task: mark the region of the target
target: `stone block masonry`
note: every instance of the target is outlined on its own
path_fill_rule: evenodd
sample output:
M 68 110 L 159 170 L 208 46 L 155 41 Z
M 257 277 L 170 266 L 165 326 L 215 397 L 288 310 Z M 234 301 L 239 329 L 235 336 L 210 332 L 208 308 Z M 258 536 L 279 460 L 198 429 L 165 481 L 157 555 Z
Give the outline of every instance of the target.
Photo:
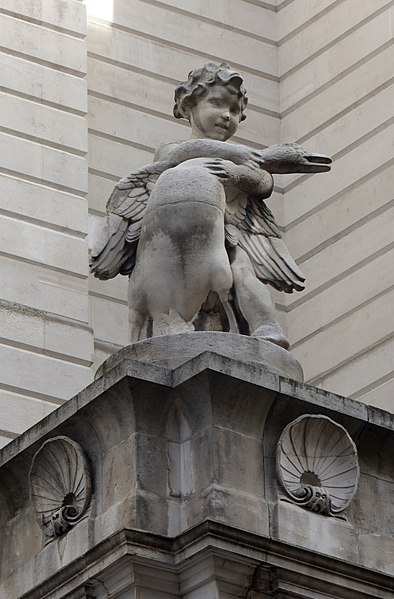
M 1 48 L 0 175 L 1 282 L 0 301 L 0 445 L 4 445 L 91 381 L 98 364 L 127 342 L 127 278 L 101 284 L 87 278 L 88 208 L 90 223 L 102 217 L 107 199 L 119 177 L 152 161 L 154 148 L 161 139 L 186 139 L 187 127 L 171 118 L 173 90 L 185 73 L 210 59 L 227 60 L 244 75 L 249 97 L 248 117 L 239 130 L 238 140 L 253 147 L 285 141 L 298 141 L 312 151 L 320 149 L 335 158 L 329 184 L 306 177 L 277 178 L 270 206 L 283 229 L 285 241 L 307 277 L 307 291 L 287 297 L 275 293 L 280 323 L 291 341 L 292 351 L 303 366 L 307 382 L 392 411 L 393 384 L 392 269 L 392 108 L 393 8 L 390 0 L 375 0 L 360 7 L 358 0 L 298 2 L 289 0 L 257 2 L 218 0 L 213 2 L 166 0 L 162 2 L 114 0 L 104 15 L 76 0 L 0 1 Z
M 283 377 L 264 366 L 215 351 L 209 333 L 200 333 L 200 345 L 208 349 L 193 357 L 182 355 L 184 335 L 178 335 L 179 349 L 172 359 L 162 358 L 160 338 L 151 340 L 139 356 L 135 349 L 126 348 L 106 362 L 101 378 L 0 451 L 0 493 L 2 541 L 0 551 L 0 596 L 9 599 L 131 598 L 136 597 L 168 599 L 225 599 L 250 594 L 259 599 L 300 596 L 313 599 L 321 593 L 333 599 L 392 597 L 394 589 L 392 564 L 394 551 L 391 500 L 394 482 L 392 470 L 393 420 L 388 413 Z M 293 435 L 294 453 L 286 451 L 293 464 L 300 449 L 300 465 L 308 454 L 310 467 L 324 477 L 324 458 L 330 468 L 330 493 L 345 486 L 341 466 L 340 438 L 345 440 L 346 455 L 354 442 L 359 472 L 352 480 L 356 484 L 347 509 L 331 516 L 296 503 L 281 485 L 276 458 L 277 448 L 286 426 L 307 414 L 310 443 L 303 434 L 301 446 Z M 327 450 L 313 442 L 313 423 L 318 423 L 321 439 L 327 422 L 331 422 Z

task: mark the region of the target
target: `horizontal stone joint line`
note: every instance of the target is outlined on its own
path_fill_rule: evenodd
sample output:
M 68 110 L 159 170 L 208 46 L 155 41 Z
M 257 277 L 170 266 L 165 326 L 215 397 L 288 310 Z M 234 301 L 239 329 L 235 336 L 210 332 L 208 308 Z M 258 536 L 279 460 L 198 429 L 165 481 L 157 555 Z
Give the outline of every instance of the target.
M 140 74 L 151 79 L 154 81 L 161 81 L 165 83 L 168 83 L 175 87 L 175 86 L 179 85 L 179 81 L 175 79 L 165 76 L 159 73 L 155 73 L 115 59 L 89 51 L 87 53 L 88 58 L 126 70 L 138 74 Z M 280 118 L 280 113 L 265 108 L 248 102 L 248 110 L 250 109 L 274 118 Z M 90 94 L 99 96 L 99 92 L 94 92 Z
M 280 75 L 280 82 L 284 78 L 295 72 L 301 68 L 321 54 L 325 52 L 340 42 L 358 29 L 361 28 L 372 19 L 378 16 L 382 13 L 386 11 L 392 4 L 394 0 L 390 0 L 390 1 L 372 14 L 368 16 L 342 34 L 340 35 L 330 42 L 323 46 L 318 50 L 290 69 L 286 72 Z
M 322 123 L 298 139 L 296 143 L 302 144 L 306 141 L 322 131 L 339 119 L 355 110 L 371 99 L 387 89 L 394 83 L 394 77 L 392 77 L 360 98 L 356 101 L 347 106 L 342 110 L 331 117 L 326 121 Z
M 300 175 L 297 179 L 283 188 L 282 192 L 285 193 L 291 191 L 295 188 L 303 183 L 315 175 Z
M 371 383 L 360 389 L 356 392 L 352 394 L 352 398 L 358 400 L 364 395 L 375 389 L 394 378 L 394 369 L 391 372 L 375 380 Z
M 261 7 L 261 8 L 269 10 L 273 12 L 276 12 L 276 6 L 263 1 L 264 0 L 241 0 L 241 1 L 257 6 Z
M 68 106 L 47 100 L 39 96 L 30 95 L 20 91 L 2 86 L 0 86 L 0 92 L 33 102 L 45 106 L 59 110 L 66 113 L 81 117 L 86 117 L 87 113 L 86 111 L 82 111 Z
M 44 394 L 35 392 L 28 389 L 16 386 L 0 383 L 0 390 L 7 391 L 15 394 L 22 395 L 25 397 L 38 400 L 44 401 L 58 407 L 59 406 L 64 404 L 67 400 Z
M 92 361 L 59 352 L 45 348 L 2 337 L 0 337 L 0 345 L 6 346 L 25 351 L 32 354 L 45 356 L 56 360 L 90 368 Z
M 273 192 L 275 192 L 283 196 L 284 195 L 284 191 L 282 187 L 276 186 L 274 183 Z M 283 199 L 282 197 L 281 199 Z
M 87 157 L 87 150 L 80 150 L 66 145 L 59 142 L 54 142 L 41 137 L 29 134 L 22 131 L 18 131 L 14 129 L 11 129 L 6 127 L 0 126 L 0 132 L 4 133 L 8 135 L 36 143 L 40 145 L 62 151 L 66 153 L 74 155 L 80 157 Z
M 99 338 L 95 338 L 94 340 L 94 344 L 95 348 L 104 350 L 105 351 L 109 351 L 113 353 L 123 348 L 124 346 L 114 343 L 103 340 Z
M 288 6 L 292 4 L 296 0 L 283 0 L 281 3 L 276 6 L 276 12 L 279 12 Z
M 100 177 L 114 182 L 118 182 L 122 177 L 123 176 L 112 175 L 114 174 L 108 173 L 107 173 L 103 171 L 89 167 L 88 171 L 90 175 L 92 175 Z
M 90 135 L 111 141 L 141 150 L 152 154 L 153 155 L 155 151 L 155 147 L 148 146 L 134 141 L 101 131 L 94 129 L 89 128 L 88 131 L 89 135 Z M 235 135 L 232 139 L 242 144 L 248 145 L 257 149 L 263 149 L 267 147 L 266 145 L 260 144 L 251 140 L 243 138 L 239 136 Z M 165 117 L 165 121 L 166 120 L 172 121 L 173 119 Z M 122 104 L 118 101 L 111 101 L 117 104 Z M 146 113 L 149 112 L 144 110 L 140 112 Z M 188 126 L 188 123 L 182 123 L 183 125 Z
M 27 61 L 50 68 L 54 70 L 62 72 L 80 78 L 86 78 L 86 72 L 70 68 L 63 65 L 42 59 L 39 58 L 26 53 L 20 52 L 0 45 L 0 52 L 4 53 L 8 55 L 13 56 L 17 58 L 21 58 Z
M 200 56 L 211 61 L 220 62 L 226 61 L 226 57 L 221 57 L 179 44 L 173 41 L 161 38 L 152 34 L 146 33 L 115 23 L 96 18 L 95 18 L 90 21 L 92 24 L 111 29 L 117 30 L 151 41 L 158 43 L 162 46 L 165 41 L 166 46 L 183 51 L 194 56 Z M 240 69 L 241 72 L 248 73 L 277 82 L 279 81 L 279 76 L 264 72 L 252 67 L 232 61 L 232 67 L 236 69 Z
M 128 301 L 113 297 L 108 295 L 104 293 L 97 292 L 92 290 L 89 290 L 89 296 L 109 301 L 123 305 L 128 306 Z
M 322 378 L 324 379 L 338 371 L 346 365 L 352 362 L 380 346 L 390 340 L 394 337 L 393 332 L 374 343 L 354 354 L 349 358 L 342 361 L 338 364 L 333 367 L 306 381 L 308 385 L 317 386 Z
M 102 218 L 103 218 L 106 216 L 106 212 L 95 208 L 89 208 L 89 212 L 88 210 L 89 215 L 96 216 Z
M 125 138 L 118 137 L 115 135 L 89 128 L 88 131 L 89 135 L 90 135 L 111 141 L 141 150 L 149 153 L 154 154 L 156 148 L 139 143 L 138 142 L 134 142 Z
M 356 140 L 352 142 L 331 156 L 333 162 L 352 152 L 364 143 L 373 137 L 377 135 L 382 131 L 394 124 L 394 117 L 392 117 L 387 120 L 366 133 Z M 300 177 L 295 181 L 291 183 L 283 189 L 285 193 L 293 190 L 312 177 L 314 175 L 305 175 Z
M 112 58 L 89 51 L 88 50 L 87 56 L 91 59 L 107 64 L 142 75 L 151 79 L 161 81 L 165 83 L 168 83 L 175 87 L 175 86 L 179 85 L 179 81 L 163 75 L 159 73 L 155 73 L 135 66 L 131 64 L 125 63 Z M 248 102 L 248 110 L 250 109 L 274 118 L 280 118 L 280 113 L 265 108 Z M 88 90 L 90 94 L 99 96 L 99 92 L 92 91 Z
M 244 138 L 237 135 L 232 136 L 232 140 L 245 145 L 258 149 L 264 149 L 268 148 L 268 146 L 264 144 L 253 141 L 249 139 Z
M 301 264 L 313 257 L 334 243 L 345 237 L 350 233 L 356 230 L 363 225 L 374 219 L 376 217 L 380 215 L 394 207 L 394 198 L 392 200 L 383 205 L 354 222 L 352 224 L 326 239 L 325 241 L 319 244 L 309 251 L 297 258 L 297 264 Z
M 0 256 L 9 259 L 14 260 L 18 262 L 29 264 L 34 266 L 38 266 L 44 269 L 60 273 L 82 280 L 86 280 L 89 274 L 83 274 L 75 272 L 71 270 L 44 263 L 40 261 L 29 258 L 25 256 L 20 256 L 3 251 L 0 251 Z
M 298 300 L 297 300 L 290 305 L 285 307 L 285 312 L 289 313 L 290 312 L 310 299 L 314 298 L 325 290 L 341 280 L 354 273 L 361 268 L 388 252 L 394 249 L 394 242 L 392 242 L 384 247 L 347 269 L 330 279 L 309 293 L 305 294 Z
M 141 113 L 151 115 L 174 123 L 174 116 L 139 104 L 135 104 L 126 100 L 112 96 L 109 96 L 100 92 L 95 91 L 92 89 L 88 89 L 88 95 L 95 98 L 117 105 L 132 109 L 141 112 Z M 177 124 L 188 126 L 188 123 L 180 119 Z
M 118 97 L 108 95 L 90 88 L 88 91 L 88 96 L 92 97 L 111 103 L 138 111 L 142 113 L 150 115 L 167 120 L 172 123 L 176 122 L 173 115 L 168 113 L 157 110 L 140 104 L 136 104 L 127 100 L 124 100 Z M 279 113 L 248 103 L 248 113 L 254 111 L 272 118 L 280 118 Z M 190 127 L 189 123 L 184 119 L 178 119 L 176 124 L 182 125 L 188 128 Z
M 281 119 L 281 117 L 280 112 L 278 112 L 258 106 L 252 103 L 248 102 L 247 111 L 251 110 L 265 115 L 276 119 Z
M 281 46 L 302 31 L 307 28 L 314 23 L 325 16 L 330 12 L 346 1 L 347 0 L 337 0 L 331 4 L 312 17 L 308 17 L 306 21 L 278 40 L 277 45 Z
M 382 172 L 394 164 L 394 158 L 393 158 L 374 169 L 338 192 L 332 196 L 331 196 L 310 210 L 306 212 L 301 216 L 295 219 L 288 224 L 284 226 L 285 233 L 289 231 L 318 212 L 322 209 L 327 207 L 334 203 L 338 199 L 357 188 L 373 177 Z
M 40 178 L 28 175 L 28 174 L 0 167 L 0 173 L 28 182 L 32 183 L 36 183 L 42 186 L 58 191 L 62 191 L 81 198 L 86 199 L 86 192 L 70 187 L 62 185 Z
M 75 238 L 81 239 L 85 239 L 88 234 L 86 231 L 81 231 L 46 221 L 20 213 L 13 212 L 5 209 L 0 208 L 0 215 L 27 223 L 42 227 L 44 229 L 52 230 Z
M 30 306 L 16 302 L 8 301 L 10 300 L 0 299 L 0 309 L 8 310 L 11 312 L 20 312 L 21 314 L 39 318 L 44 320 L 61 324 L 85 330 L 91 333 L 93 332 L 92 328 L 86 321 L 82 321 L 69 317 L 64 316 L 56 313 L 43 310 Z
M 318 334 L 327 330 L 331 327 L 340 322 L 352 314 L 366 307 L 371 304 L 375 301 L 394 291 L 394 285 L 392 285 L 387 288 L 369 298 L 357 305 L 353 308 L 344 312 L 326 324 L 322 326 L 317 328 L 311 333 L 301 338 L 295 342 L 291 344 L 291 350 L 295 349 L 310 339 L 314 337 Z
M 163 75 L 159 73 L 154 73 L 150 71 L 137 67 L 131 64 L 126 63 L 94 52 L 88 51 L 87 53 L 87 57 L 110 65 L 116 66 L 125 70 L 128 70 L 137 74 L 141 74 L 154 80 L 159 80 L 170 84 L 174 86 L 179 85 L 179 81 L 176 80 Z
M 44 20 L 34 18 L 30 16 L 19 13 L 14 12 L 0 7 L 0 13 L 14 18 L 18 20 L 26 22 L 60 33 L 65 34 L 71 37 L 83 40 L 86 38 L 86 34 L 67 28 L 62 27 Z
M 222 29 L 228 30 L 252 39 L 275 46 L 277 45 L 277 41 L 256 34 L 247 30 L 243 30 L 212 18 L 177 7 L 165 3 L 158 0 L 140 0 L 146 4 L 167 10 L 171 13 L 172 12 L 178 14 L 219 27 Z
M 286 313 L 286 305 L 275 302 L 275 309 L 280 312 Z
M 322 93 L 374 58 L 382 53 L 393 45 L 393 41 L 389 40 L 359 60 L 355 62 L 350 66 L 339 73 L 308 94 L 307 94 L 290 106 L 281 112 L 281 118 L 284 118 L 306 104 L 308 102 L 318 97 Z M 353 102 L 350 107 L 354 108 Z

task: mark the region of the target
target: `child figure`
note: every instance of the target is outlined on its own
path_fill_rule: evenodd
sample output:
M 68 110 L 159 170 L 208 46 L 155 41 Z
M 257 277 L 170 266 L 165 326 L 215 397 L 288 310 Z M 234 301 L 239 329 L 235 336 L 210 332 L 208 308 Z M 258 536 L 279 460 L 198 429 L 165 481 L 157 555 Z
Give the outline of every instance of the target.
M 162 317 L 172 313 L 191 330 L 226 330 L 256 336 L 288 349 L 288 341 L 276 320 L 272 301 L 267 284 L 288 293 L 303 289 L 304 278 L 284 244 L 272 215 L 263 200 L 272 193 L 273 183 L 271 173 L 322 172 L 329 170 L 330 158 L 315 154 L 308 154 L 297 144 L 283 144 L 259 151 L 227 142 L 236 132 L 239 124 L 245 117 L 247 98 L 242 77 L 225 62 L 219 66 L 209 62 L 203 68 L 190 72 L 188 80 L 176 88 L 174 116 L 188 119 L 193 137 L 187 142 L 164 142 L 156 151 L 154 163 L 127 176 L 118 183 L 107 204 L 107 233 L 92 252 L 92 272 L 102 280 L 121 274 L 130 274 L 129 295 L 131 342 L 143 338 L 148 318 L 153 319 L 153 330 Z M 168 332 L 180 331 L 170 326 Z

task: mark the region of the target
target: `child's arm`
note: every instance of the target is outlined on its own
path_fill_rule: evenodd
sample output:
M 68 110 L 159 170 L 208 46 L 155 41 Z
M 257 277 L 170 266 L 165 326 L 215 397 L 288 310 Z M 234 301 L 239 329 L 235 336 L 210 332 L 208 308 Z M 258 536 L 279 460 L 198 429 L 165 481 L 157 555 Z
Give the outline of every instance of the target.
M 236 164 L 259 168 L 261 167 L 261 152 L 253 150 L 244 145 L 238 144 L 232 144 L 225 142 L 208 139 L 194 139 L 183 142 L 172 142 L 161 144 L 158 149 L 155 155 L 155 159 L 168 161 L 176 165 L 191 159 L 198 158 L 219 158 L 230 161 Z
M 213 139 L 192 139 L 188 141 L 167 143 L 160 145 L 154 158 L 161 160 L 165 160 L 175 165 L 196 158 L 220 158 L 241 165 L 264 170 L 270 173 L 318 173 L 330 171 L 331 157 L 306 151 L 303 147 L 296 144 L 278 144 L 262 150 L 254 150 L 242 144 L 231 144 L 224 141 L 217 141 Z

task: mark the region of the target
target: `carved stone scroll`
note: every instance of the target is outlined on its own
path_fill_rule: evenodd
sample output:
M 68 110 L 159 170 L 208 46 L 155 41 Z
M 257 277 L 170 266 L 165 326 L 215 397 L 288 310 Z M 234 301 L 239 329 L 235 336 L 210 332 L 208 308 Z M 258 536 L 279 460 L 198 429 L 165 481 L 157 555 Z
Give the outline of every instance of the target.
M 323 415 L 304 415 L 289 424 L 282 433 L 277 448 L 277 467 L 279 479 L 284 489 L 293 502 L 312 511 L 333 515 L 340 513 L 349 505 L 357 490 L 359 477 L 359 470 L 356 446 L 347 431 L 340 425 Z
M 72 528 L 81 518 L 86 511 L 91 497 L 91 469 L 83 450 L 78 443 L 64 436 L 59 436 L 46 441 L 34 455 L 30 471 L 30 492 L 32 502 L 36 511 L 38 521 L 47 538 L 59 537 Z

